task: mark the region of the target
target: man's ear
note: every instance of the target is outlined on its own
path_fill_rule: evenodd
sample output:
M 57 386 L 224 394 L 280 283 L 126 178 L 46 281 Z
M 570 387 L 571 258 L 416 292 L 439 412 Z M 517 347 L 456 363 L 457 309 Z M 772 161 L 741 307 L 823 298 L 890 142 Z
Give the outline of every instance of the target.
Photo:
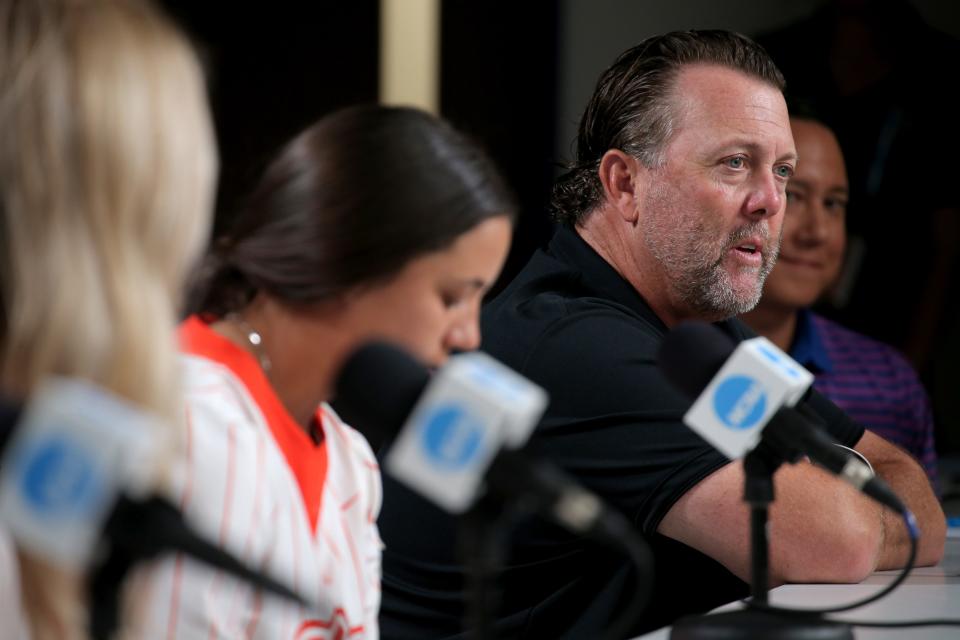
M 638 215 L 636 203 L 639 195 L 637 191 L 640 187 L 639 173 L 642 167 L 636 158 L 618 149 L 609 149 L 602 158 L 598 170 L 598 175 L 604 190 L 607 206 L 616 210 L 625 221 L 632 223 L 636 222 Z

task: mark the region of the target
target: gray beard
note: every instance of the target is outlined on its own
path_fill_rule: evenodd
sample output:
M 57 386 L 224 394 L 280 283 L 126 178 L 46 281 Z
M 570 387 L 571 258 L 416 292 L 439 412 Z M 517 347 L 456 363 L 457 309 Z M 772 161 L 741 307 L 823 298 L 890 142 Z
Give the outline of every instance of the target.
M 757 274 L 757 284 L 754 292 L 748 296 L 737 295 L 721 265 L 728 249 L 750 236 L 758 233 L 766 238 L 765 228 L 758 222 L 741 228 L 729 238 L 717 260 L 711 263 L 703 263 L 703 258 L 714 248 L 705 243 L 697 243 L 693 250 L 680 257 L 676 252 L 666 251 L 655 242 L 648 244 L 652 254 L 660 261 L 673 283 L 675 295 L 691 310 L 704 320 L 717 321 L 747 312 L 754 308 L 760 300 L 764 283 L 775 263 L 779 252 L 780 238 L 770 253 L 765 255 Z

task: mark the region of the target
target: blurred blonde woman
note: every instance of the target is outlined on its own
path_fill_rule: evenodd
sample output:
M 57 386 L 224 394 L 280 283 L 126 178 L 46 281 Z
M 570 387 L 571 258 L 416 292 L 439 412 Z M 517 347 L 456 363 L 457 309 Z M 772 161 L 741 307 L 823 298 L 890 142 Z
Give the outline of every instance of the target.
M 173 423 L 182 419 L 174 330 L 182 278 L 207 240 L 217 164 L 201 69 L 187 41 L 165 17 L 146 2 L 134 0 L 0 0 L 0 361 L 2 392 L 23 399 L 48 375 L 57 374 L 92 381 Z M 33 638 L 69 638 L 85 636 L 87 623 L 82 578 L 59 570 L 23 549 L 17 549 L 23 606 Z M 13 569 L 0 567 L 5 580 Z

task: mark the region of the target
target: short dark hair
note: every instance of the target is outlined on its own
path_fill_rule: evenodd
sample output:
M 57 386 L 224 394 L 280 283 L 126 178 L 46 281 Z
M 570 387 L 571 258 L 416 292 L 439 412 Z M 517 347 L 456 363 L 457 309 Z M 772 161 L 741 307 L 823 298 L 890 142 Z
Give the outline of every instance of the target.
M 367 105 L 347 108 L 324 117 L 291 141 L 267 168 L 259 184 L 227 232 L 216 241 L 188 302 L 189 311 L 218 316 L 242 309 L 260 291 L 288 304 L 309 304 L 330 298 L 354 287 L 387 279 L 415 257 L 444 248 L 486 219 L 503 216 L 513 220 L 516 206 L 501 176 L 483 151 L 447 123 L 418 109 Z
M 790 118 L 794 118 L 816 122 L 832 130 L 833 129 L 828 112 L 823 103 L 815 96 L 804 94 L 788 94 L 786 96 L 786 101 Z
M 713 64 L 728 67 L 764 81 L 782 91 L 785 85 L 784 78 L 771 58 L 759 44 L 738 33 L 721 30 L 692 30 L 672 32 L 649 38 L 623 53 L 601 76 L 581 119 L 578 133 L 576 160 L 555 183 L 551 206 L 554 217 L 560 222 L 574 226 L 602 202 L 603 190 L 597 174 L 600 160 L 609 149 L 619 149 L 635 157 L 647 166 L 654 167 L 662 162 L 662 151 L 672 135 L 674 111 L 670 93 L 680 67 L 695 64 Z

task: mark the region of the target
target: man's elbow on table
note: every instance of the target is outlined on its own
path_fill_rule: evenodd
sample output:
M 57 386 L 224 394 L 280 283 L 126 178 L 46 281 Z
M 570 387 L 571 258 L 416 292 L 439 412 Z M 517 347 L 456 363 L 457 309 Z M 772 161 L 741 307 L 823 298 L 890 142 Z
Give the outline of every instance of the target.
M 796 583 L 859 583 L 876 570 L 883 541 L 883 530 L 877 519 L 867 518 L 858 513 L 824 527 L 819 531 L 800 531 L 797 536 L 791 536 L 792 541 L 771 539 L 771 584 Z

